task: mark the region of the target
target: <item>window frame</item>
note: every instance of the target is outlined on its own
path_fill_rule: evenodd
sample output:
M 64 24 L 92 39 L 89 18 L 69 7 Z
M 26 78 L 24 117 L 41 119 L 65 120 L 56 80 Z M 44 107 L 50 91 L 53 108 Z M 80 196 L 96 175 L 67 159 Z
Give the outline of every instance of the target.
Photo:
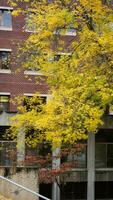
M 77 30 L 74 28 L 68 28 L 66 29 L 59 29 L 54 31 L 55 36 L 56 35 L 67 36 L 73 36 L 73 37 L 77 36 Z
M 0 30 L 11 31 L 12 31 L 13 27 L 12 14 L 11 16 L 11 26 L 9 27 L 2 25 L 0 26 Z M 11 7 L 6 7 L 0 6 L 0 10 L 4 12 L 5 11 L 12 12 L 13 10 L 13 8 Z M 2 13 L 2 15 L 3 15 L 3 14 Z
M 4 93 L 6 92 L 0 92 L 0 107 L 3 108 L 3 112 L 9 112 L 10 110 L 10 93 L 6 93 L 8 92 Z M 8 97 L 8 101 L 6 102 L 2 102 L 1 99 L 1 97 Z M 7 108 L 5 108 L 4 103 L 8 103 Z M 3 103 L 3 106 L 2 104 Z
M 36 25 L 34 24 L 31 25 L 30 22 L 31 19 L 32 21 L 32 15 L 35 15 L 35 13 L 31 10 L 29 8 L 28 12 L 25 17 L 25 24 L 24 28 L 25 32 L 31 33 L 35 33 L 36 31 Z
M 0 73 L 11 73 L 10 64 L 9 62 L 9 68 L 5 69 L 6 68 L 1 68 L 0 66 Z M 12 50 L 10 49 L 8 49 L 0 48 L 0 52 L 6 52 L 10 54 L 11 54 Z M 10 56 L 11 58 L 11 55 Z

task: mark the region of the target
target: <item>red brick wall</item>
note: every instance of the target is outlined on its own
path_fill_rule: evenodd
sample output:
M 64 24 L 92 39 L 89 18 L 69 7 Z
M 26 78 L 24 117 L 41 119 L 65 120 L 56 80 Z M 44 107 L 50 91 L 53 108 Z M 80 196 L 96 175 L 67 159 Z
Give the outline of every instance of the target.
M 44 81 L 41 81 L 40 84 L 36 84 L 35 78 L 34 76 L 30 76 L 30 78 L 33 80 L 30 80 L 24 76 L 23 72 L 15 73 L 15 70 L 19 68 L 20 70 L 21 66 L 20 64 L 15 64 L 16 56 L 17 44 L 22 42 L 28 37 L 29 33 L 25 32 L 23 29 L 25 23 L 25 19 L 23 15 L 22 14 L 17 17 L 13 17 L 13 29 L 12 31 L 0 30 L 0 48 L 12 49 L 12 53 L 11 54 L 13 61 L 11 65 L 11 74 L 0 73 L 0 92 L 8 92 L 11 94 L 11 98 L 13 98 L 15 96 L 25 93 L 33 93 L 37 91 L 41 93 L 42 94 L 46 94 L 48 89 L 48 88 Z M 0 6 L 10 6 L 6 3 L 9 1 L 5 0 L 0 0 Z M 10 105 L 10 111 L 16 111 L 17 109 L 11 102 Z
M 22 65 L 14 63 L 17 59 L 16 60 L 17 55 L 16 54 L 17 44 L 22 42 L 26 40 L 26 39 L 29 35 L 29 33 L 25 32 L 23 28 L 25 24 L 25 18 L 22 14 L 17 17 L 13 17 L 13 30 L 11 31 L 1 31 L 0 29 L 0 48 L 11 48 L 12 50 L 12 56 L 13 62 L 11 66 L 11 69 L 12 73 L 10 74 L 1 74 L 0 72 L 0 92 L 9 92 L 11 93 L 11 97 L 21 94 L 26 93 L 33 93 L 36 91 L 40 92 L 42 94 L 46 94 L 48 90 L 48 88 L 44 81 L 41 81 L 40 84 L 37 85 L 35 80 L 34 77 L 35 76 L 28 76 L 33 80 L 26 79 L 23 73 L 22 72 L 18 73 L 15 74 L 15 70 L 19 68 L 20 70 L 21 66 Z M 64 50 L 67 50 L 70 43 L 72 43 L 72 41 L 76 39 L 76 37 L 70 36 L 61 36 L 60 39 L 64 41 L 64 45 L 63 46 Z M 8 0 L 0 0 L 0 6 L 10 6 L 7 4 Z M 11 102 L 10 107 L 10 111 L 14 111 L 16 109 Z M 55 48 L 54 44 L 53 46 L 53 50 Z M 21 3 L 23 7 L 23 5 L 21 2 L 20 5 Z

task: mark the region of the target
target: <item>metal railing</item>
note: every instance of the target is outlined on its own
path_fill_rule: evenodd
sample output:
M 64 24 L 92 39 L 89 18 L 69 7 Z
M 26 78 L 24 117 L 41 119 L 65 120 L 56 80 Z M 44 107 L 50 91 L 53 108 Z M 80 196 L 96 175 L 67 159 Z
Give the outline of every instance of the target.
M 50 199 L 34 191 L 30 189 L 15 182 L 2 176 L 0 176 L 0 180 L 1 179 L 10 183 L 24 190 L 29 192 L 34 195 L 39 197 L 45 200 L 50 200 Z

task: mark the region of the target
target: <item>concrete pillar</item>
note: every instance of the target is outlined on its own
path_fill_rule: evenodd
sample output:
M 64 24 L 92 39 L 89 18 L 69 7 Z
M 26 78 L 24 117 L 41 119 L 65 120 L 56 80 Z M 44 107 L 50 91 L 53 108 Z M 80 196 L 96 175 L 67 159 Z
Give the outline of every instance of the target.
M 60 169 L 60 148 L 57 148 L 53 150 L 53 158 L 52 165 L 52 169 Z M 52 200 L 60 200 L 60 189 L 57 183 L 58 182 L 59 184 L 60 182 L 59 177 L 57 177 L 57 182 L 55 182 L 52 184 Z
M 87 166 L 88 174 L 87 189 L 87 200 L 95 200 L 95 134 L 93 133 L 89 133 L 88 135 L 88 139 L 87 154 Z
M 24 164 L 25 158 L 25 137 L 24 128 L 21 128 L 18 133 L 17 138 L 17 163 L 19 166 Z

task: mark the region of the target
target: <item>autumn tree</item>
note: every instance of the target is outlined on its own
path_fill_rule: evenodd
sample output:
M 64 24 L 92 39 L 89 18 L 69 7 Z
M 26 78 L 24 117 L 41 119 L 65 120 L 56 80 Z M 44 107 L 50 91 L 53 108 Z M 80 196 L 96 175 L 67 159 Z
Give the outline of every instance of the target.
M 11 0 L 13 6 L 15 6 L 15 10 L 12 14 L 16 15 L 22 12 L 27 16 L 27 28 L 33 31 L 20 49 L 21 54 L 20 55 L 23 59 L 22 65 L 26 69 L 30 68 L 36 71 L 40 71 L 44 76 L 49 86 L 49 98 L 46 104 L 42 104 L 39 99 L 40 95 L 35 94 L 33 98 L 28 102 L 28 106 L 19 106 L 19 114 L 13 118 L 11 130 L 12 130 L 12 137 L 16 136 L 21 127 L 23 127 L 26 134 L 26 142 L 33 146 L 43 141 L 51 143 L 54 149 L 65 144 L 67 146 L 77 142 L 79 140 L 86 139 L 89 132 L 95 133 L 102 124 L 103 124 L 102 117 L 109 109 L 108 108 L 112 109 L 113 99 L 113 78 L 112 74 L 113 68 L 113 20 L 112 5 L 109 0 L 104 1 L 100 0 L 56 0 L 52 1 L 42 0 L 39 1 L 35 0 L 30 1 L 28 0 Z M 70 37 L 66 36 L 69 29 L 70 29 L 77 33 Z M 55 174 L 51 177 L 55 178 L 59 176 L 60 172 L 58 168 L 57 171 L 50 171 Z M 26 9 L 19 8 L 20 3 L 24 5 Z M 29 131 L 33 134 L 27 137 Z M 44 176 L 44 172 L 40 175 Z M 38 78 L 36 82 L 40 81 Z
M 37 106 L 31 106 L 31 109 L 20 108 L 20 113 L 14 117 L 12 129 L 14 135 L 21 126 L 27 128 L 31 127 L 34 129 L 35 141 L 45 140 L 51 142 L 56 146 L 62 143 L 72 143 L 78 140 L 87 138 L 87 132 L 96 132 L 99 126 L 102 125 L 102 117 L 106 110 L 106 107 L 111 106 L 113 101 L 113 78 L 112 74 L 113 54 L 113 19 L 112 8 L 107 0 L 105 3 L 100 0 L 79 0 L 75 1 L 71 0 L 60 0 L 48 2 L 46 0 L 40 1 L 32 1 L 24 0 L 20 2 L 29 4 L 29 9 L 20 10 L 18 6 L 16 11 L 13 14 L 15 15 L 21 11 L 28 16 L 28 27 L 34 30 L 30 35 L 21 49 L 21 55 L 24 59 L 23 64 L 25 68 L 31 68 L 42 73 L 46 78 L 50 89 L 49 92 L 50 97 L 48 100 L 47 104 L 42 105 L 40 112 L 37 112 Z M 76 30 L 76 36 L 72 36 L 68 43 L 66 40 L 66 31 L 70 29 Z M 12 1 L 12 4 L 16 7 L 19 1 Z M 41 132 L 37 134 L 37 130 Z M 36 94 L 34 98 L 36 101 Z

